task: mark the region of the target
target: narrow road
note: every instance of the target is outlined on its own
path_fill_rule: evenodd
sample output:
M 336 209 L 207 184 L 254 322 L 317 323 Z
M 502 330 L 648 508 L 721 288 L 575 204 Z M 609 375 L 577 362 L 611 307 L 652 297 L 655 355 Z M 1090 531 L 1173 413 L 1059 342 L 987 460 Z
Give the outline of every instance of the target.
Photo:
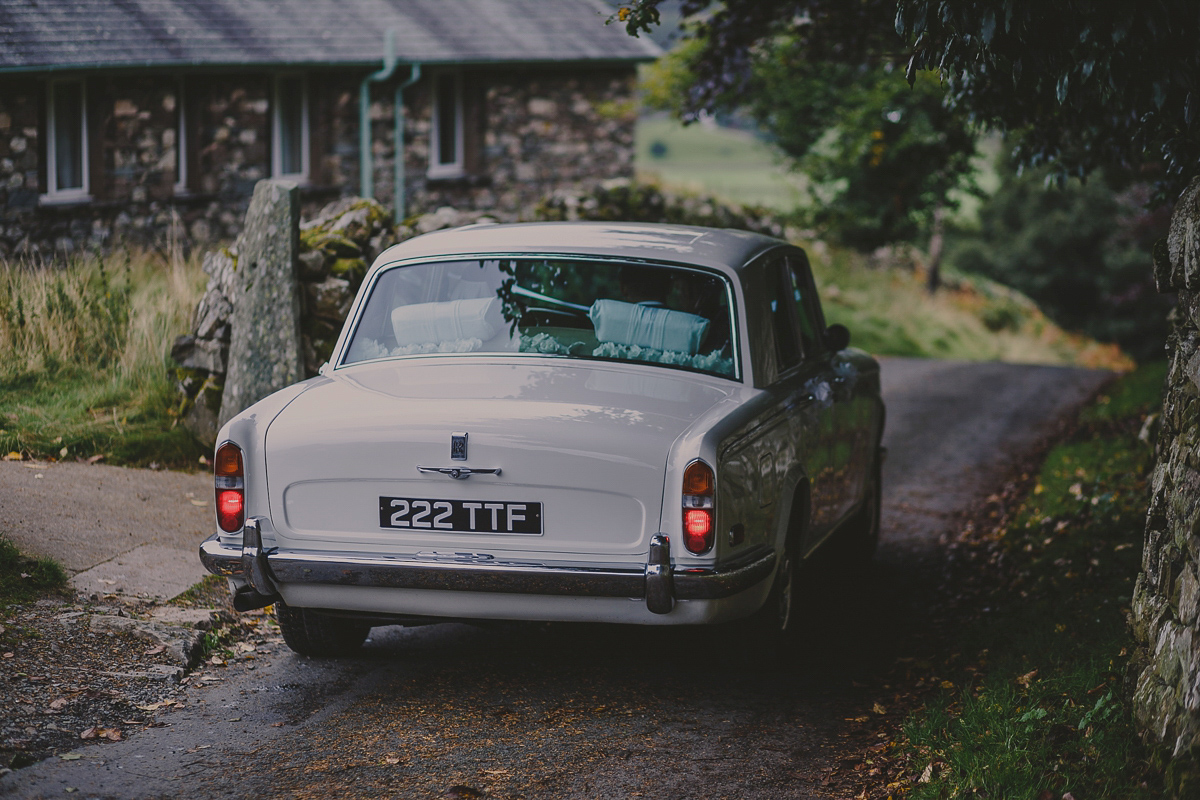
M 69 786 L 83 797 L 395 796 L 400 797 L 694 797 L 817 798 L 840 749 L 888 694 L 879 676 L 922 630 L 928 588 L 938 581 L 938 538 L 979 494 L 993 489 L 1009 459 L 1027 450 L 1060 419 L 1101 385 L 1107 373 L 1073 369 L 889 359 L 883 365 L 888 412 L 883 546 L 870 576 L 852 585 L 825 585 L 808 596 L 812 611 L 798 656 L 784 668 L 763 664 L 732 630 L 657 630 L 571 625 L 441 625 L 414 629 L 376 628 L 362 659 L 322 662 L 293 656 L 278 640 L 261 645 L 256 660 L 231 663 L 219 681 L 189 690 L 185 709 L 159 716 L 168 727 L 150 729 L 124 742 L 81 749 L 78 760 L 43 762 L 0 779 L 0 797 L 62 797 Z

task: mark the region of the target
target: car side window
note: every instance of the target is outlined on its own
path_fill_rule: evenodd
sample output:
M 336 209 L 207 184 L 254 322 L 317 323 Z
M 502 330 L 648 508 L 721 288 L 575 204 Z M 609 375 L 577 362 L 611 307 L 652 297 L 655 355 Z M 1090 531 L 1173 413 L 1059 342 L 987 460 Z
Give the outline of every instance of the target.
M 800 363 L 803 354 L 791 311 L 792 299 L 790 271 L 784 258 L 767 263 L 766 272 L 766 287 L 774 337 L 778 371 L 780 375 Z
M 789 256 L 787 260 L 787 279 L 788 288 L 795 311 L 803 351 L 809 355 L 819 352 L 818 332 L 819 318 L 815 310 L 815 294 L 808 279 L 806 265 L 800 257 Z

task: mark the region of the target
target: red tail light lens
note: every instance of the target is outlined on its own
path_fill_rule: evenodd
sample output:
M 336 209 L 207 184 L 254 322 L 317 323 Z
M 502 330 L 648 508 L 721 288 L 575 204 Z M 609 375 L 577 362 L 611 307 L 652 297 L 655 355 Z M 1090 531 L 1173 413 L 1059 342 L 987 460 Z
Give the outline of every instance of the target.
M 236 445 L 226 442 L 218 448 L 214 461 L 214 479 L 218 526 L 225 532 L 232 533 L 242 530 L 245 520 L 244 483 L 244 470 L 242 452 Z
M 711 468 L 703 462 L 697 461 L 689 465 L 685 471 L 683 482 L 682 504 L 683 508 L 683 538 L 686 549 L 693 554 L 700 555 L 708 552 L 713 546 L 715 539 L 715 477 Z

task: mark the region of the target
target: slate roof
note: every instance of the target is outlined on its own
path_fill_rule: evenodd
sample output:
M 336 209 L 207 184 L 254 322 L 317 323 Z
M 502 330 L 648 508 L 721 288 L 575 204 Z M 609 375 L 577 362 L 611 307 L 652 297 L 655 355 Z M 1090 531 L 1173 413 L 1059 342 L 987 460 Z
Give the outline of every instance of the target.
M 386 29 L 396 28 L 397 58 L 404 63 L 637 61 L 655 58 L 661 50 L 648 39 L 629 37 L 621 24 L 604 25 L 613 9 L 600 0 L 0 0 L 0 73 L 53 69 L 306 64 L 380 66 Z

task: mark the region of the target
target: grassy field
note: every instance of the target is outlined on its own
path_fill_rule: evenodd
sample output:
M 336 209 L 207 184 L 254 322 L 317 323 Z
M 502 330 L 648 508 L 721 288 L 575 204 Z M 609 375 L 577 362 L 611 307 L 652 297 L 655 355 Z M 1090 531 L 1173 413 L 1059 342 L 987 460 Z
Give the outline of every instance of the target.
M 906 727 L 907 746 L 920 780 L 908 796 L 920 799 L 969 796 L 1003 798 L 1159 797 L 1150 754 L 1141 747 L 1128 710 L 1132 688 L 1126 677 L 1133 643 L 1125 617 L 1141 559 L 1142 533 L 1147 504 L 1146 476 L 1154 454 L 1136 436 L 1147 414 L 1157 410 L 1166 364 L 1159 361 L 1124 377 L 1081 415 L 1077 431 L 1049 452 L 1026 495 L 992 532 L 968 551 L 984 585 L 980 601 L 984 613 L 962 626 L 955 646 L 956 670 Z
M 635 165 L 640 176 L 657 179 L 667 186 L 694 192 L 712 194 L 745 205 L 760 205 L 782 213 L 792 210 L 803 197 L 804 178 L 788 171 L 776 149 L 747 132 L 699 124 L 685 126 L 672 119 L 662 116 L 641 119 L 637 124 Z
M 1063 331 L 1041 313 L 1033 302 L 1013 290 L 979 277 L 947 274 L 944 287 L 933 297 L 925 290 L 923 277 L 916 269 L 871 267 L 866 257 L 853 251 L 829 247 L 819 243 L 802 243 L 808 252 L 827 321 L 846 325 L 852 332 L 851 344 L 874 354 L 969 360 L 999 360 L 1017 363 L 1076 365 L 1126 370 L 1134 365 L 1115 345 L 1106 345 Z
M 176 422 L 170 347 L 175 337 L 189 329 L 193 310 L 206 281 L 197 257 L 187 261 L 148 253 L 125 253 L 104 258 L 86 257 L 55 265 L 0 264 L 0 452 L 8 458 L 30 455 L 60 459 L 103 457 L 112 463 L 181 467 L 194 465 L 203 451 Z

